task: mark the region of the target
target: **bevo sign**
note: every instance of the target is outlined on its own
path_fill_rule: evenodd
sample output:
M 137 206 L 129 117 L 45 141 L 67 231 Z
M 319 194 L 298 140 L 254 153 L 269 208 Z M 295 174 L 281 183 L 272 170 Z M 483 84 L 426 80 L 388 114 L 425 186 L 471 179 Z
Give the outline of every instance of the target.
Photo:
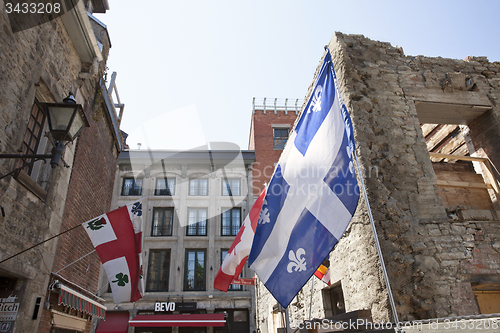
M 155 305 L 155 312 L 168 312 L 181 311 L 185 311 L 196 310 L 196 302 L 156 302 Z

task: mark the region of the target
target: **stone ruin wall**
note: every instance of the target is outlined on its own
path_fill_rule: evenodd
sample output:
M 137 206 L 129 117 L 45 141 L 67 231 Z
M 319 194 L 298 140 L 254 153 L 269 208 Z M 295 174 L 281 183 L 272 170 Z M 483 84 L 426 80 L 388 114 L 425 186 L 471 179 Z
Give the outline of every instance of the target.
M 500 63 L 491 63 L 481 57 L 464 60 L 405 56 L 402 50 L 387 43 L 378 42 L 359 36 L 337 35 L 330 45 L 342 95 L 353 120 L 358 155 L 362 166 L 369 198 L 400 319 L 405 320 L 479 314 L 470 284 L 483 279 L 493 278 L 500 273 L 500 228 L 495 211 L 488 215 L 474 213 L 448 217 L 437 192 L 436 179 L 421 130 L 414 100 L 423 98 L 437 102 L 445 102 L 487 96 L 493 109 L 470 124 L 471 135 L 477 151 L 484 151 L 495 164 L 499 130 L 498 119 L 500 112 L 497 103 L 500 93 Z M 383 320 L 386 314 L 382 308 L 384 289 L 380 284 L 380 269 L 372 270 L 371 274 L 362 273 L 365 282 L 361 282 L 358 275 L 366 258 L 372 257 L 372 252 L 365 249 L 366 242 L 360 249 L 356 247 L 361 233 L 349 234 L 331 255 L 342 272 L 338 274 L 343 285 L 347 311 L 371 306 L 374 319 Z M 475 91 L 466 91 L 465 80 L 470 77 L 476 85 Z M 484 137 L 484 127 L 493 123 L 495 128 L 490 129 L 490 139 Z M 352 220 L 350 232 L 354 232 L 357 221 Z M 351 252 L 353 246 L 357 248 L 357 255 Z M 345 260 L 333 258 L 350 258 Z
M 417 115 L 414 99 L 427 98 L 450 103 L 456 98 L 480 94 L 489 100 L 492 109 L 469 125 L 471 136 L 478 152 L 496 164 L 499 132 L 500 63 L 491 63 L 484 57 L 470 57 L 466 60 L 405 56 L 402 49 L 383 42 L 373 41 L 362 36 L 337 33 L 329 44 L 341 94 L 353 121 L 357 151 L 400 320 L 435 318 L 478 314 L 479 310 L 470 285 L 482 279 L 497 279 L 500 272 L 500 226 L 498 211 L 465 211 L 459 215 L 448 216 L 439 196 L 435 176 Z M 346 311 L 371 309 L 374 322 L 392 320 L 390 305 L 363 196 L 344 236 L 331 254 L 332 284 L 342 283 Z M 297 323 L 309 318 L 311 284 L 310 280 L 290 305 L 290 321 Z M 270 304 L 275 304 L 274 298 L 266 296 L 265 286 L 260 285 L 258 303 L 258 326 L 270 320 Z M 312 318 L 325 318 L 322 290 L 326 286 L 316 279 L 314 286 L 312 306 Z M 476 85 L 476 92 L 466 92 L 465 81 L 470 76 Z M 312 91 L 312 81 L 308 94 Z M 484 135 L 487 126 L 488 136 Z

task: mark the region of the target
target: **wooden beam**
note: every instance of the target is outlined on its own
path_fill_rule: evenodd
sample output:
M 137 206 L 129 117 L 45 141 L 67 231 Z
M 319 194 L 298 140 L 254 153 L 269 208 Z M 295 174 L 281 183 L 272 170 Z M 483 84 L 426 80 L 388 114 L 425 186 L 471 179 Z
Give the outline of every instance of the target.
M 493 188 L 491 184 L 479 183 L 467 182 L 455 181 L 437 180 L 437 185 L 440 186 L 456 187 L 465 188 L 470 188 L 489 189 L 493 189 Z
M 465 156 L 453 155 L 449 154 L 435 153 L 429 152 L 430 157 L 441 158 L 445 158 L 453 160 L 460 160 L 471 161 L 484 162 L 488 161 L 488 159 L 479 157 Z

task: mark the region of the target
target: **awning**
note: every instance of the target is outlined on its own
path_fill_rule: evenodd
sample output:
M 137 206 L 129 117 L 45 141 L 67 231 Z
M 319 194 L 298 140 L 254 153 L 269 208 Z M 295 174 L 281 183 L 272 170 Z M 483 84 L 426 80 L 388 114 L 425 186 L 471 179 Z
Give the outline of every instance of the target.
M 225 313 L 211 313 L 209 314 L 191 314 L 157 315 L 138 315 L 128 322 L 131 327 L 205 327 L 209 326 L 214 327 L 221 327 L 225 325 Z
M 128 329 L 129 316 L 129 312 L 106 312 L 106 319 L 100 321 L 96 331 L 96 333 L 127 333 Z
M 71 308 L 93 315 L 103 318 L 105 317 L 106 310 L 107 308 L 101 304 L 91 299 L 76 291 L 69 288 L 64 285 L 60 284 L 60 293 L 58 301 L 58 305 L 62 304 Z

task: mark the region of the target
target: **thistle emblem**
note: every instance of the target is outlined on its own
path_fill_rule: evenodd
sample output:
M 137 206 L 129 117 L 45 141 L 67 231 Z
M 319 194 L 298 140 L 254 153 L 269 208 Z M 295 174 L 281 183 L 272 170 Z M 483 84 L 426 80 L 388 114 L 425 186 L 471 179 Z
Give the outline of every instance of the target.
M 299 248 L 294 254 L 293 250 L 289 250 L 289 256 L 290 262 L 287 267 L 287 271 L 290 273 L 295 272 L 305 271 L 307 269 L 306 266 L 306 262 L 304 257 L 303 256 L 305 255 L 305 251 L 303 248 Z
M 87 228 L 89 228 L 94 231 L 103 228 L 106 223 L 106 221 L 104 217 L 100 218 L 99 220 L 99 218 L 89 222 L 87 226 Z

